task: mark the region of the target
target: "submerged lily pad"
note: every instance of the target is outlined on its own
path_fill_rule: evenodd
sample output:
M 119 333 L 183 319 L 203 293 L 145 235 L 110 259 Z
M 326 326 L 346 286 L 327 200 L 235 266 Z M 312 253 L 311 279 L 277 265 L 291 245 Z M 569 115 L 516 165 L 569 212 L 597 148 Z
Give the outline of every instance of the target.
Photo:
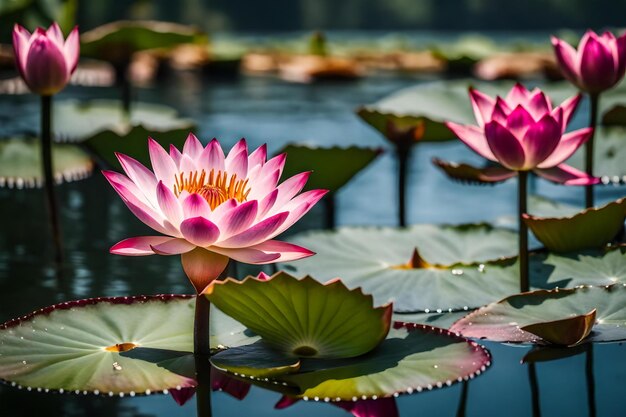
M 582 285 L 608 285 L 616 283 L 626 283 L 626 247 L 619 247 L 607 252 L 573 254 L 565 255 L 549 254 L 544 264 L 554 267 L 548 279 L 548 283 L 554 283 L 562 286 L 566 285 L 570 287 Z
M 548 249 L 555 252 L 571 252 L 586 249 L 599 248 L 610 242 L 616 236 L 623 226 L 626 215 L 626 197 L 599 208 L 586 209 L 571 217 L 539 217 L 531 215 L 524 215 L 525 222 L 537 238 Z
M 0 187 L 17 188 L 30 188 L 41 187 L 44 181 L 41 159 L 41 142 L 34 138 L 13 138 L 0 141 Z M 52 144 L 52 156 L 55 182 L 59 184 L 65 182 L 70 182 L 88 177 L 93 169 L 93 163 L 89 155 L 76 146 L 67 144 Z
M 95 100 L 87 102 L 82 102 L 75 100 L 65 100 L 55 104 L 53 111 L 53 123 L 56 141 L 65 142 L 80 142 L 104 132 L 112 132 L 122 137 L 131 133 L 135 127 L 142 127 L 146 130 L 156 135 L 173 130 L 193 130 L 195 125 L 192 120 L 179 118 L 176 110 L 166 106 L 143 103 L 134 103 L 129 116 L 124 112 L 122 102 L 115 100 Z M 141 144 L 145 147 L 145 143 Z
M 193 337 L 194 299 L 190 296 L 164 295 L 91 299 L 68 302 L 45 308 L 0 326 L 0 379 L 10 384 L 37 390 L 118 395 L 148 394 L 174 388 L 195 386 L 195 381 L 183 372 L 173 372 L 155 360 L 133 359 L 130 354 L 136 351 L 188 353 L 193 351 Z M 252 343 L 255 339 L 243 334 L 245 328 L 214 308 L 211 315 L 212 327 L 211 346 L 233 346 Z M 161 360 L 176 361 L 176 356 L 164 355 Z
M 353 146 L 345 148 L 336 146 L 332 147 L 318 147 L 290 144 L 283 148 L 279 153 L 287 153 L 288 157 L 283 173 L 283 178 L 288 178 L 301 172 L 308 171 L 314 171 L 307 183 L 307 189 L 327 189 L 331 192 L 335 192 L 342 187 L 352 178 L 365 168 L 378 156 L 382 153 L 382 149 L 366 148 Z
M 257 378 L 239 374 L 239 377 L 245 378 L 270 389 L 281 391 L 289 391 L 289 396 L 306 400 L 343 401 L 351 401 L 389 397 L 443 387 L 472 378 L 486 370 L 491 360 L 488 351 L 480 345 L 461 338 L 445 330 L 416 324 L 396 324 L 387 337 L 376 349 L 364 355 L 352 358 L 330 360 L 310 358 L 301 359 L 301 366 L 299 372 L 278 375 L 266 382 Z M 211 360 L 215 364 L 227 351 L 216 354 Z M 224 370 L 234 372 L 226 365 Z M 242 347 L 243 351 L 249 347 Z
M 385 337 L 389 329 L 392 309 L 390 305 L 374 308 L 372 296 L 364 295 L 360 289 L 350 290 L 339 280 L 334 280 L 323 285 L 309 276 L 299 280 L 283 272 L 279 272 L 267 280 L 261 280 L 251 277 L 238 281 L 231 279 L 216 282 L 205 290 L 207 298 L 221 310 L 243 324 L 261 337 L 263 341 L 285 355 L 293 357 L 343 358 L 361 355 L 376 347 Z
M 599 127 L 596 132 L 594 140 L 594 175 L 600 177 L 602 184 L 626 184 L 626 146 L 624 146 L 626 139 L 626 127 Z M 584 152 L 580 151 L 574 154 L 566 163 L 578 169 L 584 169 Z
M 423 224 L 404 229 L 351 227 L 341 228 L 334 232 L 310 232 L 293 237 L 294 241 L 316 252 L 316 256 L 284 265 L 298 274 L 309 274 L 322 281 L 339 276 L 351 288 L 362 287 L 363 291 L 373 294 L 377 304 L 393 301 L 395 312 L 442 312 L 475 308 L 518 291 L 519 281 L 517 265 L 498 261 L 517 255 L 517 234 L 508 230 L 497 229 L 485 224 L 453 226 L 439 226 Z
M 605 342 L 626 340 L 626 284 L 615 284 L 610 286 L 600 287 L 583 286 L 571 289 L 543 290 L 514 295 L 481 308 L 463 318 L 452 326 L 451 331 L 458 332 L 466 337 L 482 338 L 500 342 L 525 342 L 529 343 L 546 342 L 539 335 L 551 338 L 556 333 L 566 333 L 558 337 L 564 337 L 582 322 L 585 326 L 589 325 L 589 313 L 595 309 L 595 322 L 589 336 L 584 340 L 590 342 Z M 546 326 L 550 321 L 555 327 L 548 336 Z M 537 335 L 522 329 L 535 330 Z M 538 330 L 538 325 L 543 323 L 543 328 Z

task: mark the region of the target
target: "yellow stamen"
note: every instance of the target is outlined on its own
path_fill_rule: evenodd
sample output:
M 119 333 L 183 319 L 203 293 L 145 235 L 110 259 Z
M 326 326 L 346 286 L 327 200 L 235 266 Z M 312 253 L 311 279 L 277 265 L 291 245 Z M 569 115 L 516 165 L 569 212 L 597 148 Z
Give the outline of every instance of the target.
M 236 174 L 229 176 L 226 172 L 211 170 L 207 177 L 205 170 L 192 172 L 182 173 L 175 176 L 175 182 L 173 192 L 177 197 L 184 191 L 190 193 L 196 193 L 203 197 L 209 204 L 212 210 L 228 200 L 233 198 L 240 202 L 245 202 L 251 189 L 246 189 L 248 185 L 248 179 L 242 180 L 237 178 Z
M 111 352 L 124 352 L 129 351 L 138 346 L 134 343 L 126 342 L 128 343 L 122 343 L 113 345 L 105 348 L 106 351 Z

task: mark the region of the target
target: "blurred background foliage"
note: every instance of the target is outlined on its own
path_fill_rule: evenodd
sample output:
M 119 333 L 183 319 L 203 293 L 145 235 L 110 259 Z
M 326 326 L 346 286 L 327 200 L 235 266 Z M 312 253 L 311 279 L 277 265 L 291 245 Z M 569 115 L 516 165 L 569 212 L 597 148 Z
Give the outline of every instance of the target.
M 60 21 L 65 30 L 75 22 L 84 31 L 108 22 L 121 19 L 154 19 L 193 24 L 207 31 L 243 31 L 248 32 L 306 30 L 320 29 L 325 30 L 426 30 L 449 31 L 472 30 L 553 30 L 561 28 L 583 29 L 589 27 L 599 29 L 606 26 L 621 26 L 626 12 L 626 2 L 613 0 L 531 0 L 517 1 L 483 0 L 274 0 L 267 2 L 248 0 L 78 0 L 0 0 L 0 35 L 2 42 L 8 42 L 12 25 L 17 21 L 29 27 L 47 24 L 52 20 Z

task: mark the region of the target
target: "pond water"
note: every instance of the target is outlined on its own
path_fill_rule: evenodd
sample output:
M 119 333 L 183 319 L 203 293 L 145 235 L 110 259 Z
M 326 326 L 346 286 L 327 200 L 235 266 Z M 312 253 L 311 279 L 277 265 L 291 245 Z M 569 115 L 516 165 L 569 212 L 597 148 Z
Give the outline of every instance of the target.
M 353 114 L 358 105 L 373 102 L 398 89 L 424 81 L 410 77 L 377 77 L 354 82 L 296 85 L 263 76 L 207 81 L 185 73 L 156 89 L 140 89 L 139 100 L 170 105 L 199 123 L 199 137 L 204 141 L 217 136 L 227 148 L 243 136 L 255 147 L 266 141 L 273 153 L 289 142 L 385 147 L 388 151 L 338 193 L 338 224 L 392 225 L 396 224 L 395 159 L 382 137 Z M 64 300 L 101 296 L 170 293 L 188 293 L 191 289 L 176 257 L 127 258 L 108 254 L 109 247 L 125 237 L 150 233 L 129 211 L 98 172 L 87 180 L 58 187 L 67 259 L 60 278 L 54 275 L 42 190 L 13 191 L 0 188 L 0 322 Z M 626 347 L 622 344 L 595 345 L 593 351 L 593 373 L 586 371 L 586 354 L 536 365 L 534 379 L 527 366 L 519 363 L 528 348 L 486 343 L 493 356 L 493 366 L 483 375 L 468 383 L 465 398 L 460 385 L 396 399 L 401 416 L 530 416 L 599 416 L 616 417 L 625 415 Z M 425 144 L 417 149 L 410 168 L 408 221 L 412 223 L 456 223 L 505 220 L 515 213 L 515 186 L 512 182 L 494 187 L 471 187 L 451 182 L 429 162 L 433 155 L 456 161 L 481 162 L 479 158 L 458 141 L 434 145 Z M 168 395 L 128 398 L 41 394 L 0 385 L 0 408 L 2 416 L 193 416 L 196 409 L 193 399 L 181 408 Z M 220 392 L 212 393 L 213 416 L 343 416 L 347 412 L 327 404 L 301 402 L 285 410 L 273 410 L 280 395 L 254 387 L 242 402 Z M 0 120 L 3 136 L 37 127 L 38 102 L 31 96 L 10 97 L 0 97 Z M 583 201 L 583 189 L 553 186 L 541 180 L 532 183 L 532 192 L 578 205 Z M 59 98 L 117 97 L 114 90 L 69 88 Z M 323 220 L 321 207 L 311 212 L 295 231 L 321 227 Z M 604 187 L 598 193 L 600 203 L 624 195 L 624 188 Z M 584 118 L 578 117 L 574 125 L 584 125 Z M 586 102 L 580 112 L 586 114 Z M 534 396 L 530 387 L 538 387 Z M 255 272 L 252 267 L 242 272 Z

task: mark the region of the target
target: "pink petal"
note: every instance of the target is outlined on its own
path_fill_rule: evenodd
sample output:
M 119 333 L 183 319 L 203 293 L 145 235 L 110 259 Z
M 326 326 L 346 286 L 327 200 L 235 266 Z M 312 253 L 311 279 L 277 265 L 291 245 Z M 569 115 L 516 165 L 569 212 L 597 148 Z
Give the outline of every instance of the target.
M 25 60 L 24 73 L 24 80 L 32 92 L 41 95 L 51 95 L 55 94 L 64 88 L 69 80 L 70 76 L 64 54 L 58 46 L 44 35 L 39 35 L 32 41 Z
M 230 175 L 236 175 L 238 179 L 243 179 L 247 178 L 248 174 L 248 155 L 247 150 L 243 150 L 236 155 L 231 159 L 227 158 L 225 161 L 225 168 L 226 172 Z
M 277 187 L 278 192 L 278 196 L 276 201 L 275 206 L 279 208 L 289 201 L 294 197 L 303 189 L 307 182 L 311 174 L 311 171 L 297 174 L 286 180 Z
M 524 105 L 529 101 L 530 95 L 529 91 L 520 83 L 516 83 L 512 88 L 507 95 L 505 99 L 507 103 L 508 103 L 510 107 L 516 107 L 521 104 Z
M 163 244 L 176 239 L 168 236 L 144 236 L 142 237 L 134 237 L 123 240 L 111 247 L 110 253 L 119 255 L 130 256 L 139 256 L 154 255 L 155 253 L 151 247 L 157 245 Z
M 56 44 L 59 49 L 63 48 L 65 40 L 62 32 L 57 22 L 53 22 L 46 32 L 47 37 Z
M 559 107 L 563 109 L 563 130 L 568 125 L 582 98 L 582 94 L 578 94 L 564 101 Z
M 174 162 L 177 167 L 181 166 L 180 165 L 180 161 L 182 157 L 182 153 L 172 144 L 170 144 L 169 153 L 170 156 Z
M 289 212 L 289 216 L 285 221 L 269 238 L 272 238 L 282 233 L 290 227 L 308 212 L 321 198 L 328 193 L 328 190 L 321 190 L 313 190 L 300 194 L 285 205 L 282 209 Z
M 248 150 L 246 140 L 242 138 L 232 147 L 228 154 L 226 158 L 226 161 L 230 161 L 241 152 L 244 151 L 248 154 Z M 226 164 L 228 167 L 228 162 Z
M 579 74 L 579 68 L 577 64 L 577 51 L 572 46 L 560 39 L 552 36 L 551 39 L 559 66 L 564 77 L 576 85 L 580 87 Z
M 70 74 L 74 72 L 77 66 L 79 61 L 80 49 L 80 44 L 78 27 L 75 27 L 70 33 L 67 38 L 63 47 L 64 54 L 65 56 Z
M 184 239 L 180 238 L 175 238 L 160 244 L 151 245 L 151 248 L 155 254 L 156 253 L 160 255 L 176 255 L 185 253 L 190 251 L 198 247 Z
M 252 249 L 260 250 L 267 253 L 275 253 L 280 254 L 280 258 L 276 258 L 275 262 L 286 262 L 300 259 L 315 255 L 315 253 L 307 249 L 290 243 L 274 240 L 269 240 L 249 248 Z
M 517 138 L 497 121 L 491 121 L 485 125 L 485 135 L 490 148 L 494 155 L 501 164 L 506 167 L 513 170 L 520 170 L 524 165 L 525 158 L 524 151 L 520 142 Z
M 617 76 L 620 80 L 624 75 L 626 68 L 626 34 L 624 34 L 616 39 L 615 49 L 616 47 L 616 53 L 618 57 L 618 69 Z
M 148 201 L 155 205 L 157 204 L 154 192 L 157 185 L 157 180 L 152 172 L 133 158 L 117 152 L 115 154 L 123 169 L 130 179 L 144 195 Z
M 287 395 L 283 395 L 275 405 L 274 408 L 277 409 L 283 409 L 287 408 L 300 401 L 300 399 L 286 396 Z
M 238 248 L 251 246 L 262 242 L 270 238 L 275 231 L 283 224 L 289 215 L 287 212 L 281 212 L 270 217 L 260 222 L 246 230 L 223 241 L 219 242 L 219 248 Z
M 287 154 L 283 153 L 272 158 L 266 162 L 261 171 L 260 174 L 261 177 L 273 176 L 275 171 L 278 170 L 278 175 L 279 179 L 282 174 L 286 160 Z M 279 182 L 277 178 L 276 183 Z
M 522 141 L 523 152 L 525 156 L 524 169 L 530 169 L 534 168 L 551 155 L 557 146 L 561 138 L 561 125 L 553 118 L 549 115 L 545 115 L 541 120 L 531 126 L 527 131 Z
M 473 109 L 475 117 L 480 127 L 484 126 L 484 124 L 490 120 L 492 115 L 495 104 L 495 100 L 487 95 L 470 87 L 469 91 L 470 99 Z
M 182 205 L 184 218 L 189 218 L 198 217 L 211 218 L 211 209 L 209 204 L 204 198 L 194 192 L 184 199 Z
M 373 400 L 372 399 L 353 401 L 341 401 L 334 404 L 350 413 L 355 417 L 400 417 L 395 398 L 391 397 Z
M 274 263 L 276 259 L 280 258 L 280 254 L 276 253 L 267 253 L 256 249 L 248 248 L 232 248 L 212 247 L 211 250 L 239 262 L 251 264 L 265 264 Z
M 153 169 L 157 180 L 161 180 L 168 187 L 172 187 L 174 184 L 176 175 L 178 174 L 178 170 L 173 160 L 166 151 L 162 148 L 160 144 L 150 137 L 148 143 L 150 158 Z
M 209 173 L 213 170 L 218 171 L 225 171 L 225 158 L 224 153 L 218 141 L 214 137 L 204 149 L 199 158 L 198 163 L 202 169 Z
M 582 145 L 590 138 L 593 133 L 593 128 L 583 128 L 563 135 L 557 146 L 550 156 L 536 166 L 541 169 L 548 168 L 558 165 L 570 158 L 576 151 Z
M 263 144 L 249 155 L 248 161 L 249 169 L 257 165 L 261 165 L 261 166 L 265 163 L 267 156 L 267 145 Z
M 178 389 L 173 389 L 169 390 L 170 395 L 179 406 L 183 406 L 195 395 L 196 391 L 196 387 L 185 387 Z
M 183 147 L 183 153 L 189 156 L 192 160 L 196 160 L 202 153 L 204 149 L 204 147 L 193 133 L 189 133 L 187 138 Z
M 181 259 L 184 272 L 190 280 L 197 293 L 201 294 L 212 281 L 219 277 L 222 272 L 226 269 L 229 260 L 228 257 L 202 248 L 197 248 L 181 255 Z
M 222 218 L 226 215 L 233 209 L 238 206 L 237 200 L 233 198 L 226 201 L 220 205 L 216 207 L 212 213 L 210 218 L 214 223 L 218 224 L 222 224 Z
M 178 171 L 188 176 L 196 172 L 200 171 L 197 166 L 193 159 L 187 154 L 183 153 L 179 162 L 178 167 Z
M 201 247 L 207 247 L 214 243 L 220 237 L 220 231 L 216 225 L 209 220 L 203 217 L 194 217 L 184 220 L 180 225 L 180 230 L 184 238 L 194 245 Z
M 157 188 L 157 201 L 160 209 L 165 217 L 174 227 L 178 227 L 183 219 L 183 210 L 178 199 L 174 194 L 171 189 L 165 186 L 162 181 L 159 181 Z
M 259 204 L 257 218 L 258 219 L 264 218 L 274 206 L 278 195 L 278 190 L 274 189 L 261 200 Z
M 13 33 L 13 47 L 17 65 L 19 71 L 23 79 L 25 76 L 25 71 L 26 59 L 28 54 L 28 50 L 30 45 L 31 34 L 23 27 L 15 23 Z
M 243 400 L 247 395 L 251 387 L 251 383 L 244 382 L 231 377 L 224 373 L 219 371 L 211 366 L 210 376 L 211 380 L 211 387 L 213 391 L 221 391 L 226 393 L 239 400 Z
M 483 157 L 492 161 L 497 161 L 487 142 L 484 133 L 482 129 L 475 126 L 466 125 L 466 126 L 450 122 L 446 122 L 445 125 L 463 142 L 474 151 Z
M 251 176 L 249 177 L 251 190 L 248 199 L 260 199 L 264 197 L 269 193 L 275 190 L 281 174 L 281 169 L 276 169 L 270 175 L 263 177 L 259 174 L 260 175 Z
M 512 110 L 506 101 L 499 97 L 496 97 L 495 105 L 493 111 L 491 115 L 490 120 L 491 121 L 495 120 L 504 125 L 506 124 L 506 120 L 508 116 Z
M 596 184 L 600 182 L 598 178 L 587 175 L 586 173 L 564 164 L 560 164 L 551 168 L 539 169 L 532 170 L 538 175 L 548 180 L 559 184 L 584 186 Z
M 244 230 L 251 226 L 257 217 L 258 207 L 258 200 L 253 200 L 241 204 L 228 212 L 220 218 L 219 224 L 222 238 L 227 238 Z
M 535 124 L 535 120 L 527 110 L 523 106 L 519 105 L 507 116 L 506 123 L 506 127 L 517 137 L 523 137 L 528 128 L 534 124 Z
M 534 93 L 526 105 L 528 110 L 532 116 L 534 120 L 538 120 L 542 118 L 545 114 L 551 112 L 551 104 L 549 100 L 546 96 L 542 91 L 539 90 L 535 93 Z
M 615 63 L 613 57 L 612 52 L 608 49 L 599 41 L 594 33 L 585 36 L 585 41 L 578 47 L 582 49 L 580 65 L 580 75 L 583 86 L 586 91 L 593 92 L 600 92 L 611 87 L 617 82 L 615 70 Z

